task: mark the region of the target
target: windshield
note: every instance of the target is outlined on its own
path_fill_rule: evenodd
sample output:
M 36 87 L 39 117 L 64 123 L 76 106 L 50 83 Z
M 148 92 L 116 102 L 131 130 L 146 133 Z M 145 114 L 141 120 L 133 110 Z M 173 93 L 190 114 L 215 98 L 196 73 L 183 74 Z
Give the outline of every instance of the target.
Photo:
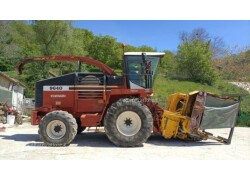
M 148 80 L 148 77 L 151 76 L 151 75 L 146 73 L 145 70 L 147 64 L 143 63 L 142 56 L 134 55 L 133 55 L 124 56 L 124 57 L 127 69 L 127 77 L 130 82 L 130 86 L 131 88 L 131 83 L 139 86 L 143 88 L 146 88 L 146 84 Z M 160 57 L 154 56 L 148 56 L 146 57 L 147 63 L 150 62 L 151 62 L 151 66 L 152 82 L 152 86 L 156 77 L 156 73 Z

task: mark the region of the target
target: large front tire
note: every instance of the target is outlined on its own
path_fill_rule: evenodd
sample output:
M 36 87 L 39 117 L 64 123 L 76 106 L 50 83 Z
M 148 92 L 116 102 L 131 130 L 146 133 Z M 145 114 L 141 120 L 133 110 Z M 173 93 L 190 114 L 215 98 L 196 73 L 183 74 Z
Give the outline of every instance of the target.
M 106 134 L 109 140 L 113 143 L 118 146 L 130 147 L 143 145 L 142 143 L 146 142 L 151 134 L 153 127 L 153 120 L 152 115 L 150 111 L 146 105 L 134 99 L 121 99 L 111 105 L 107 111 L 104 120 L 104 126 Z
M 77 125 L 76 120 L 72 115 L 65 111 L 54 111 L 45 115 L 39 125 L 39 129 L 38 132 L 40 136 L 41 141 L 50 146 L 64 146 L 69 145 L 71 141 L 75 138 L 77 131 Z

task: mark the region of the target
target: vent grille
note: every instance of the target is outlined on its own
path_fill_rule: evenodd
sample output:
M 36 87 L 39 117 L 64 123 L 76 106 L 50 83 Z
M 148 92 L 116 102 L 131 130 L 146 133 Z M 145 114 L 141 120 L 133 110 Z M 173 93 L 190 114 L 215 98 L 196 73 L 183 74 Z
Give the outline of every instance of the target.
M 83 77 L 79 79 L 79 83 L 77 84 L 84 85 L 103 85 L 103 81 L 104 81 L 103 77 L 97 77 L 93 75 L 90 75 Z
M 94 91 L 78 91 L 78 98 L 81 99 L 103 99 L 103 91 L 101 90 L 98 91 L 98 90 Z

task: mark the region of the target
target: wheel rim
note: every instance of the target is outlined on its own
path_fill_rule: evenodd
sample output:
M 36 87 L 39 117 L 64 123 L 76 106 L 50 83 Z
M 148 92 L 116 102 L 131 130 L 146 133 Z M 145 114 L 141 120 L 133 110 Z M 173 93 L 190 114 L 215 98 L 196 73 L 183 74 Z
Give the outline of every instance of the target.
M 137 113 L 136 113 L 132 111 L 126 111 L 122 113 L 118 116 L 116 123 L 117 128 L 120 133 L 126 136 L 132 136 L 139 132 L 139 131 L 141 127 L 141 120 Z
M 47 126 L 46 131 L 48 135 L 51 139 L 60 139 L 65 135 L 66 131 L 66 127 L 65 125 L 62 121 L 58 120 L 52 120 Z

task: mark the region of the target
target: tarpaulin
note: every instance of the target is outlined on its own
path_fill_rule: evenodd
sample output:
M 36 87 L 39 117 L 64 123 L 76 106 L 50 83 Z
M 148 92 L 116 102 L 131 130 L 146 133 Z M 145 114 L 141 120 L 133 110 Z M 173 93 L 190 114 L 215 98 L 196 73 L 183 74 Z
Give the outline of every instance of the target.
M 222 99 L 214 96 L 208 95 L 206 99 L 205 106 L 205 108 L 202 120 L 200 127 L 201 131 L 203 129 L 207 129 L 226 128 L 230 128 L 234 127 L 238 111 L 239 106 L 239 102 L 231 99 Z

